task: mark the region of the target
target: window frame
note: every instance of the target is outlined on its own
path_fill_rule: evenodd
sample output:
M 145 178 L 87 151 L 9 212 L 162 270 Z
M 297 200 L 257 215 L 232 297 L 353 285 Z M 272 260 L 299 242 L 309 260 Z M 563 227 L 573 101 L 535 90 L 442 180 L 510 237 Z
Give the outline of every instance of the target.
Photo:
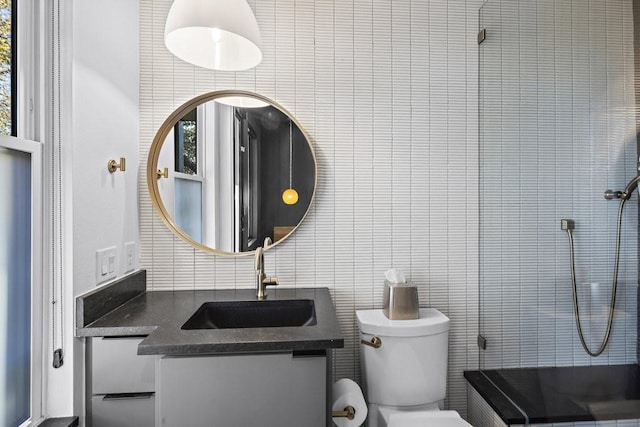
M 19 427 L 36 426 L 44 420 L 47 397 L 46 393 L 48 369 L 46 352 L 48 339 L 47 326 L 48 308 L 46 301 L 49 295 L 44 274 L 46 261 L 45 250 L 45 242 L 49 235 L 49 230 L 45 221 L 45 200 L 43 179 L 46 163 L 45 157 L 46 147 L 42 142 L 44 129 L 46 128 L 45 112 L 48 105 L 40 94 L 45 93 L 47 85 L 46 71 L 44 65 L 47 61 L 46 43 L 49 31 L 41 31 L 47 27 L 47 3 L 40 0 L 11 0 L 12 8 L 12 96 L 12 136 L 0 135 L 1 141 L 11 141 L 2 146 L 31 153 L 32 161 L 32 264 L 31 379 L 31 417 Z
M 200 236 L 191 236 L 193 240 L 202 243 L 206 232 L 204 228 L 202 219 L 205 217 L 205 200 L 204 195 L 205 189 L 204 148 L 203 117 L 203 111 L 202 106 L 198 106 L 194 113 L 195 117 L 195 137 L 196 151 L 195 174 L 181 172 L 177 170 L 178 158 L 183 158 L 184 146 L 184 141 L 183 133 L 178 129 L 185 120 L 180 120 L 174 125 L 173 130 L 174 135 L 173 140 L 173 146 L 174 164 L 173 168 L 174 190 L 178 181 L 186 181 L 197 182 L 200 186 L 200 197 L 199 201 L 200 207 L 199 217 L 200 225 Z M 177 196 L 176 197 L 177 190 L 175 190 L 173 211 L 174 221 L 182 228 L 186 230 L 189 227 L 184 227 L 178 219 Z
M 177 169 L 177 162 L 182 161 L 183 163 L 184 155 L 184 133 L 180 128 L 186 120 L 181 119 L 176 122 L 173 129 L 174 137 L 174 174 L 181 177 L 190 177 L 186 179 L 198 180 L 196 178 L 203 179 L 204 173 L 202 169 L 203 164 L 202 157 L 203 141 L 201 125 L 199 126 L 201 115 L 200 108 L 198 108 L 195 113 L 195 126 L 196 160 L 195 164 L 196 172 L 195 174 L 186 173 Z
M 31 201 L 32 211 L 31 234 L 31 321 L 31 352 L 30 417 L 20 427 L 34 425 L 43 418 L 43 390 L 44 354 L 43 337 L 44 325 L 43 270 L 43 254 L 42 235 L 43 231 L 42 210 L 43 203 L 42 178 L 42 143 L 6 135 L 0 135 L 0 147 L 30 154 L 31 160 Z
M 18 136 L 18 123 L 17 116 L 18 104 L 17 100 L 18 96 L 18 85 L 17 72 L 18 66 L 17 62 L 18 58 L 17 54 L 18 50 L 18 2 L 17 0 L 11 0 L 11 76 L 10 85 L 11 107 L 11 136 Z

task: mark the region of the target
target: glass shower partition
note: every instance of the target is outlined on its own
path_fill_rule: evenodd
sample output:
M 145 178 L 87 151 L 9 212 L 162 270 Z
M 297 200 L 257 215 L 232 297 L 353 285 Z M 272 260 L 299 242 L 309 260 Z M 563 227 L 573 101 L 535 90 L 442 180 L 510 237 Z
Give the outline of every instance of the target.
M 638 257 L 637 192 L 627 204 L 624 211 L 617 304 L 611 340 L 603 355 L 595 359 L 586 354 L 579 341 L 574 318 L 568 235 L 561 228 L 561 218 L 575 221 L 575 236 L 577 290 L 586 342 L 591 349 L 598 349 L 606 328 L 612 284 L 618 200 L 604 200 L 603 193 L 606 189 L 621 190 L 637 173 L 636 127 L 634 81 L 634 38 L 632 1 L 618 0 L 487 0 L 480 11 L 480 26 L 487 34 L 479 45 L 480 277 L 480 334 L 486 341 L 486 349 L 480 351 L 480 369 L 636 363 Z

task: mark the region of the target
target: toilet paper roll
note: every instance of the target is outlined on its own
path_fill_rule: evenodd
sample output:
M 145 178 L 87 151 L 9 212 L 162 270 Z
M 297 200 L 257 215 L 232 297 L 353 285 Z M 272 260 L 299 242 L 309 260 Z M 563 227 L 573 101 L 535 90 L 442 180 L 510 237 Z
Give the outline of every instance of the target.
M 332 396 L 333 400 L 332 411 L 342 411 L 347 406 L 352 406 L 355 410 L 355 416 L 353 420 L 350 420 L 345 417 L 334 417 L 333 422 L 339 427 L 352 427 L 361 426 L 364 422 L 367 416 L 367 406 L 360 388 L 357 383 L 349 379 L 343 378 L 334 383 L 332 389 Z

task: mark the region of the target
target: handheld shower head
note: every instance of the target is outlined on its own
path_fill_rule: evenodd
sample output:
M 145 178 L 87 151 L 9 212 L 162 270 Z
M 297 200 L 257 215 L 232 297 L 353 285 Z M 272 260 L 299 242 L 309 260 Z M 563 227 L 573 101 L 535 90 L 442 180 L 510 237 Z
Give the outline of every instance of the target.
M 627 184 L 627 185 L 620 196 L 621 199 L 625 200 L 629 200 L 632 195 L 633 191 L 638 187 L 638 183 L 640 182 L 640 175 L 639 175 L 635 177 Z

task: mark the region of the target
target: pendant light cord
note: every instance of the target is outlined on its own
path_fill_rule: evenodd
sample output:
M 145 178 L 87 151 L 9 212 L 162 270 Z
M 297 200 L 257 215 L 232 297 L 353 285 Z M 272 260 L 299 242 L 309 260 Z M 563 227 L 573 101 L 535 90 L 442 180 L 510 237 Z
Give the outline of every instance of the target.
M 289 121 L 289 173 L 289 189 L 293 188 L 292 187 L 292 122 L 290 118 Z

